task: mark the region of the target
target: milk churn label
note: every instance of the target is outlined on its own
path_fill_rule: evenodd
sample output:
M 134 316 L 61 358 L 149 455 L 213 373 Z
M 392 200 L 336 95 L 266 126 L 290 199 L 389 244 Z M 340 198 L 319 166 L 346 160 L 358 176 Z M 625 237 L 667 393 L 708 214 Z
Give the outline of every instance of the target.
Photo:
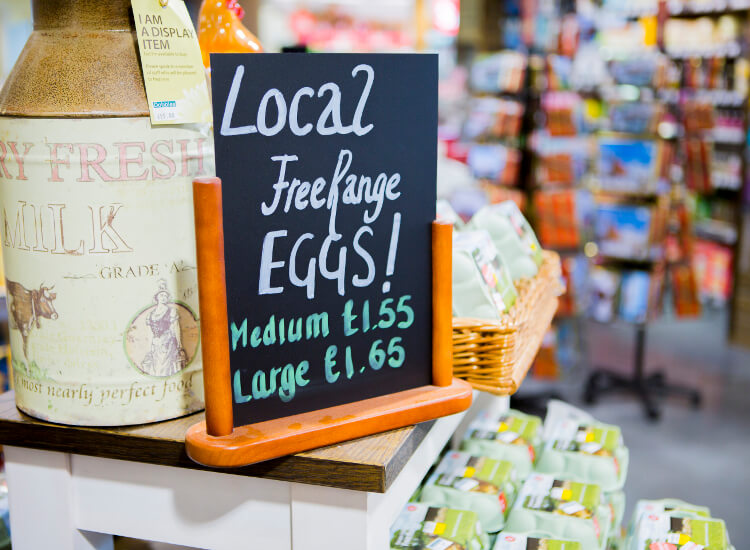
M 0 231 L 5 269 L 14 383 L 19 407 L 35 416 L 58 422 L 88 425 L 116 425 L 147 422 L 179 416 L 203 407 L 197 281 L 191 183 L 193 177 L 215 173 L 211 135 L 193 126 L 152 126 L 147 118 L 83 119 L 38 119 L 0 118 Z

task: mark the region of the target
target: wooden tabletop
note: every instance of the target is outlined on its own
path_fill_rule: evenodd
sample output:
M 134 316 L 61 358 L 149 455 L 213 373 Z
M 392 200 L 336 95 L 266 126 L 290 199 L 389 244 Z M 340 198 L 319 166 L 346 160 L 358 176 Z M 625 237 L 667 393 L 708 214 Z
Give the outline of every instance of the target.
M 290 481 L 371 492 L 385 492 L 434 423 L 428 422 L 362 438 L 241 468 L 228 470 L 213 470 L 194 463 L 187 455 L 185 449 L 185 433 L 190 426 L 204 419 L 204 413 L 199 413 L 174 420 L 151 424 L 116 428 L 94 428 L 58 425 L 37 420 L 16 409 L 13 391 L 0 395 L 0 444 L 22 447 L 201 470 L 207 470 L 286 481 Z

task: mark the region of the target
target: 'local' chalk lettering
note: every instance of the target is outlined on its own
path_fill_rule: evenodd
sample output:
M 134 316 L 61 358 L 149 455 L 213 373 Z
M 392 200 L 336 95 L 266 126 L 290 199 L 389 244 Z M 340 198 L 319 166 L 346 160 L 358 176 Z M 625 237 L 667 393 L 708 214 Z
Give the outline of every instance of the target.
M 232 128 L 232 121 L 245 70 L 243 65 L 237 66 L 225 107 L 220 132 L 222 136 L 233 136 L 257 133 L 267 136 L 274 136 L 283 130 L 288 120 L 290 129 L 296 136 L 304 136 L 310 133 L 314 127 L 318 135 L 327 136 L 336 134 L 345 135 L 352 133 L 358 136 L 366 135 L 374 128 L 373 124 L 362 125 L 362 117 L 375 77 L 373 68 L 366 64 L 359 64 L 352 71 L 352 77 L 356 77 L 358 73 L 365 72 L 366 80 L 350 125 L 344 126 L 341 119 L 341 92 L 338 85 L 331 82 L 323 84 L 318 90 L 317 99 L 330 94 L 328 102 L 314 125 L 310 122 L 299 125 L 299 105 L 304 97 L 313 98 L 315 92 L 310 86 L 301 87 L 293 96 L 290 107 L 281 91 L 275 88 L 268 89 L 258 105 L 256 123 Z M 270 127 L 268 123 L 268 111 L 270 102 L 273 102 L 276 110 L 276 119 Z

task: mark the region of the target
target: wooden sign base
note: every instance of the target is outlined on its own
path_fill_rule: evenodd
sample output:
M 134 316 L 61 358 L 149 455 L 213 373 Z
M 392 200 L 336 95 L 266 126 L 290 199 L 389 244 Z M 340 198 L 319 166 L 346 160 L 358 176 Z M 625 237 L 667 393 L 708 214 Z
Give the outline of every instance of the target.
M 452 377 L 452 226 L 433 222 L 432 238 L 433 284 L 433 345 L 432 384 L 386 395 L 243 426 L 233 426 L 224 258 L 221 182 L 217 177 L 194 180 L 193 187 L 195 209 L 204 382 L 206 402 L 206 420 L 191 427 L 186 434 L 187 453 L 195 462 L 212 467 L 238 467 L 410 425 L 463 411 L 472 404 L 472 388 L 468 383 Z
M 470 406 L 472 398 L 471 385 L 455 377 L 451 385 L 443 387 L 425 386 L 383 396 L 245 426 L 236 427 L 230 435 L 217 437 L 208 435 L 205 421 L 193 426 L 186 433 L 186 446 L 189 457 L 202 465 L 216 467 L 238 467 L 328 445 L 410 425 L 463 411 Z

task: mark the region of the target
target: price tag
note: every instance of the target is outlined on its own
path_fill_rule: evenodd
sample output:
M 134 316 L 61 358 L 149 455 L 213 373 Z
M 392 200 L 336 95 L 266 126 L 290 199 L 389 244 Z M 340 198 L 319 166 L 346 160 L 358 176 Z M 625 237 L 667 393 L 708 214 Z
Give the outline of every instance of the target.
M 139 52 L 152 125 L 199 123 L 210 124 L 212 120 L 212 109 L 197 35 L 183 0 L 131 0 L 135 22 Z

